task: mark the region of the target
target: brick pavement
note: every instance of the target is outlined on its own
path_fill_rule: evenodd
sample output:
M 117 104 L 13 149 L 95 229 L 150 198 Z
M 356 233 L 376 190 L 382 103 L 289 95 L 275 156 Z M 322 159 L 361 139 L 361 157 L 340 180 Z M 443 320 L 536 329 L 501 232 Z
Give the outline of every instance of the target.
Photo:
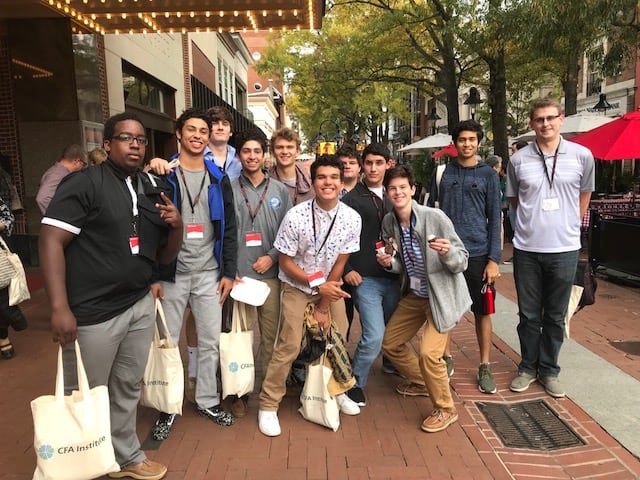
M 471 316 L 466 316 L 453 333 L 453 349 L 456 363 L 452 386 L 461 420 L 445 431 L 435 434 L 424 434 L 418 427 L 432 407 L 428 398 L 403 398 L 393 391 L 398 378 L 380 373 L 380 361 L 375 364 L 366 389 L 368 404 L 357 417 L 343 416 L 341 428 L 335 433 L 303 420 L 297 412 L 297 392 L 293 391 L 284 399 L 280 412 L 283 434 L 269 439 L 258 432 L 256 419 L 257 399 L 252 395 L 249 405 L 251 413 L 230 428 L 219 427 L 201 418 L 187 405 L 170 438 L 148 456 L 170 465 L 166 479 L 295 479 L 535 479 L 640 479 L 640 461 L 625 449 L 569 398 L 552 400 L 536 382 L 525 394 L 514 394 L 507 389 L 516 368 L 518 354 L 494 334 L 492 368 L 499 389 L 496 395 L 482 395 L 475 386 L 478 352 Z M 36 396 L 53 392 L 56 349 L 50 340 L 44 291 L 38 290 L 23 308 L 30 321 L 30 330 L 10 335 L 18 354 L 10 361 L 0 362 L 2 433 L 0 437 L 0 480 L 25 480 L 31 478 L 35 462 L 29 401 Z M 600 281 L 597 304 L 579 313 L 572 323 L 572 338 L 640 381 L 639 356 L 624 352 L 613 345 L 617 341 L 640 342 L 640 332 L 635 324 L 640 310 L 640 293 L 637 289 Z M 504 447 L 478 408 L 476 401 L 510 402 L 543 398 L 585 441 L 587 445 L 548 452 Z M 156 413 L 140 407 L 138 426 L 141 439 L 147 437 Z M 512 276 L 505 272 L 497 285 L 499 293 L 513 300 L 515 296 Z

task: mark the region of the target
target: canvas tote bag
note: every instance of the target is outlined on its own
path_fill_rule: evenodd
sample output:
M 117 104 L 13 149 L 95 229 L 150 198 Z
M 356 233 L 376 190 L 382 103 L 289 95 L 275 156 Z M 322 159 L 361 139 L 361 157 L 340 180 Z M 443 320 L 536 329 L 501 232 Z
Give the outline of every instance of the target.
M 232 395 L 242 396 L 253 391 L 255 378 L 255 368 L 252 348 L 253 340 L 253 330 L 248 330 L 246 304 L 238 301 L 233 301 L 232 327 L 230 332 L 220 334 L 220 363 L 223 394 L 223 398 Z
M 166 323 L 166 318 L 160 300 L 156 298 L 156 321 L 154 337 L 149 352 L 148 360 L 143 378 L 140 403 L 145 406 L 154 408 L 161 412 L 182 415 L 182 409 L 184 393 L 184 372 L 178 345 L 172 338 Z M 159 324 L 163 329 L 164 338 L 160 337 Z
M 55 395 L 40 396 L 31 402 L 31 407 L 34 425 L 34 446 L 37 457 L 37 466 L 33 476 L 33 480 L 84 480 L 96 478 L 111 472 L 116 472 L 121 469 L 115 459 L 111 438 L 109 396 L 107 386 L 101 385 L 90 389 L 81 356 L 79 345 L 76 340 L 75 347 L 77 359 L 77 372 L 79 389 L 68 396 L 64 396 L 64 382 L 62 352 L 62 347 L 59 348 Z
M 318 361 L 308 366 L 306 378 L 304 386 L 300 396 L 301 406 L 298 411 L 307 420 L 331 429 L 335 432 L 340 427 L 339 407 L 335 396 L 330 396 L 327 385 L 332 377 L 332 369 L 325 365 L 325 354 Z
M 14 306 L 26 300 L 30 299 L 30 294 L 27 283 L 25 271 L 19 256 L 10 250 L 2 237 L 0 235 L 0 247 L 4 249 L 6 253 L 6 257 L 13 269 L 14 273 L 9 284 L 9 306 Z

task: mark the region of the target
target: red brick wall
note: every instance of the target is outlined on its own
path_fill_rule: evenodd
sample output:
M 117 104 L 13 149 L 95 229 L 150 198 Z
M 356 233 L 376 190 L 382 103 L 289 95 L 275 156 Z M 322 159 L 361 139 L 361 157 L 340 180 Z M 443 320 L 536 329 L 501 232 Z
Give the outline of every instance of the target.
M 106 63 L 104 40 L 104 36 L 100 35 L 97 35 L 98 64 L 100 80 L 101 100 L 103 123 L 110 117 L 109 101 L 107 80 Z
M 217 92 L 217 80 L 215 67 L 195 43 L 192 42 L 191 46 L 193 67 L 193 76 L 209 88 L 213 92 Z
M 190 77 L 189 47 L 189 39 L 187 34 L 182 34 L 183 65 L 184 86 L 185 92 L 185 109 L 192 108 L 192 97 Z
M 11 158 L 13 182 L 21 198 L 24 199 L 24 181 L 22 173 L 22 165 L 19 146 L 19 137 L 13 93 L 11 60 L 6 22 L 0 20 L 0 151 Z M 17 214 L 13 233 L 25 233 L 27 228 L 24 214 Z

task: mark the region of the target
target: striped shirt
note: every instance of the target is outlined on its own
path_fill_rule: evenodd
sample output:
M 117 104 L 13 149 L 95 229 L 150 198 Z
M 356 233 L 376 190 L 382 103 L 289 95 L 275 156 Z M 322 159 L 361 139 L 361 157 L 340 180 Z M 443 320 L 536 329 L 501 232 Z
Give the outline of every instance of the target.
M 410 282 L 410 290 L 419 297 L 428 298 L 428 287 L 425 266 L 424 257 L 418 241 L 417 237 L 412 234 L 415 219 L 412 214 L 412 227 L 401 227 L 402 253 L 403 259 Z M 413 279 L 418 279 L 420 282 L 420 288 L 416 290 Z

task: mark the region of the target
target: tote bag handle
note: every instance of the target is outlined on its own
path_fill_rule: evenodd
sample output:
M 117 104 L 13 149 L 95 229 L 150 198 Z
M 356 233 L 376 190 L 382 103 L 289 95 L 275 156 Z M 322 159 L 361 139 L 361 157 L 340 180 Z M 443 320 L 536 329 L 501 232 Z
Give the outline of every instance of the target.
M 78 341 L 74 341 L 77 367 L 77 375 L 79 391 L 80 396 L 78 400 L 84 400 L 89 398 L 89 385 L 85 369 L 82 358 Z M 62 348 L 60 345 L 58 352 L 58 365 L 56 379 L 55 400 L 62 405 L 64 402 L 64 389 L 65 391 L 64 377 Z

